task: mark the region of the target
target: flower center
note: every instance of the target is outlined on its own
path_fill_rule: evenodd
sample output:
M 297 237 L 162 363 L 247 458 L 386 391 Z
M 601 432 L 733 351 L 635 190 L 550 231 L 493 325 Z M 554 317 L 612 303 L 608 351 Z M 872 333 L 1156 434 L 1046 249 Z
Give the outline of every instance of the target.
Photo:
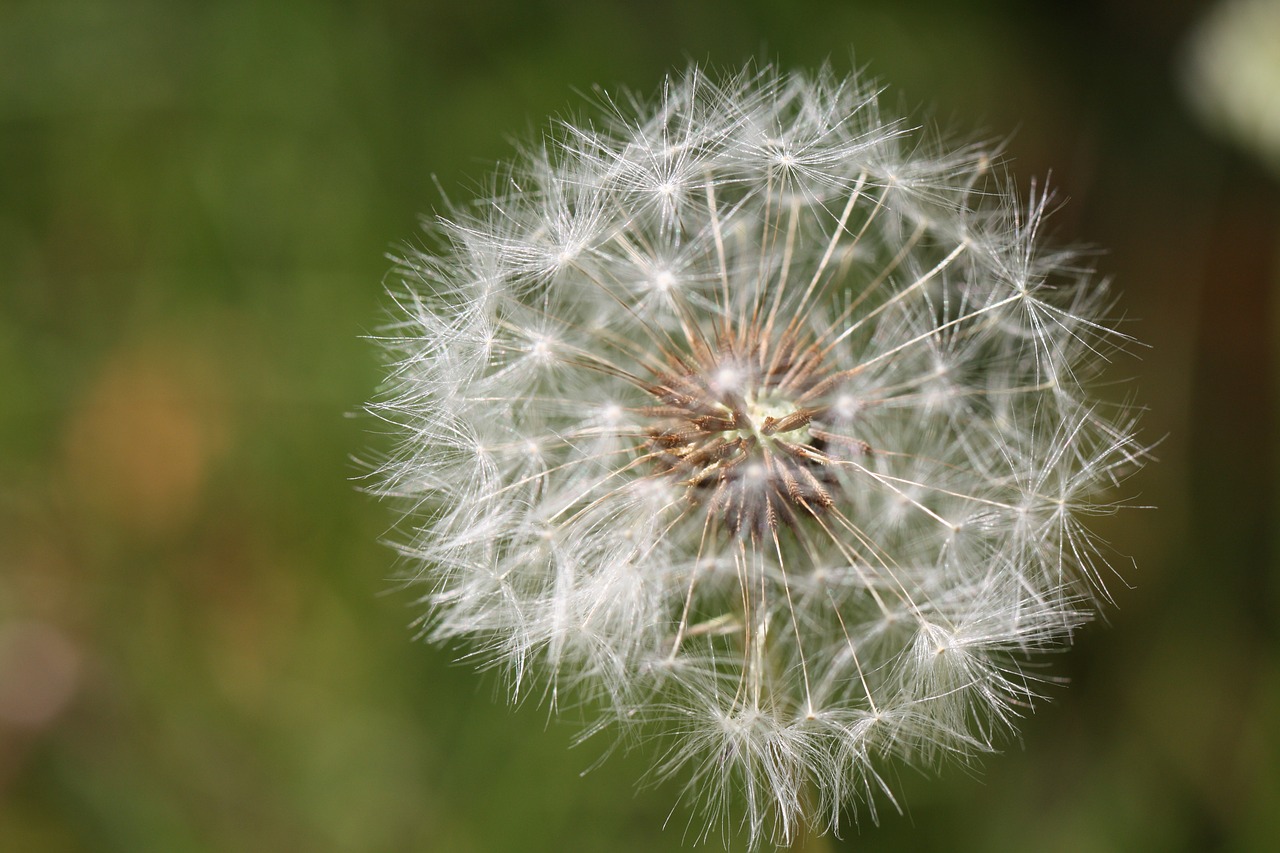
M 776 532 L 780 525 L 793 526 L 804 516 L 815 516 L 833 505 L 832 490 L 838 486 L 831 458 L 811 424 L 821 409 L 803 404 L 803 395 L 823 378 L 817 348 L 790 340 L 770 349 L 757 339 L 718 345 L 690 358 L 672 357 L 669 371 L 658 373 L 646 388 L 657 400 L 644 411 L 653 421 L 643 450 L 661 476 L 671 477 L 684 486 L 690 501 L 705 508 L 710 522 L 720 522 L 735 534 L 757 538 Z

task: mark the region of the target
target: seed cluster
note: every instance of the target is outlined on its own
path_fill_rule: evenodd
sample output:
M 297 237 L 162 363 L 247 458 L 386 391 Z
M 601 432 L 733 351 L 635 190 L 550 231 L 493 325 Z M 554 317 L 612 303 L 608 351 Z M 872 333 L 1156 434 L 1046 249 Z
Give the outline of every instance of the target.
M 826 451 L 828 441 L 837 437 L 814 420 L 822 409 L 798 403 L 823 380 L 820 352 L 815 345 L 787 334 L 772 348 L 761 330 L 751 327 L 729 339 L 699 347 L 690 357 L 676 357 L 670 371 L 657 375 L 647 389 L 659 402 L 643 412 L 657 423 L 650 427 L 646 451 L 660 472 L 675 477 L 688 488 L 688 499 L 704 507 L 711 524 L 721 524 L 731 532 L 756 539 L 777 532 L 779 525 L 795 526 L 802 517 L 819 513 L 835 504 L 831 492 L 840 485 L 831 468 L 835 461 Z
M 1027 656 L 1064 643 L 1104 598 L 1109 552 L 1084 523 L 1121 505 L 1110 491 L 1145 460 L 1131 408 L 1095 399 L 1088 379 L 1130 343 L 1104 320 L 1109 297 L 1074 253 L 1045 247 L 1037 234 L 1049 197 L 1017 198 L 999 178 L 989 146 L 944 147 L 881 115 L 874 85 L 860 78 L 751 69 L 713 81 L 696 68 L 665 83 L 655 100 L 602 96 L 602 115 L 590 124 L 563 124 L 505 168 L 482 205 L 453 208 L 431 228 L 438 252 L 411 252 L 401 263 L 397 321 L 387 344 L 398 356 L 374 413 L 402 428 L 403 443 L 380 469 L 384 492 L 408 505 L 402 553 L 424 604 L 423 633 L 436 642 L 467 643 L 472 655 L 509 673 L 513 699 L 541 684 L 558 705 L 582 697 L 633 743 L 672 737 L 652 776 L 685 780 L 685 796 L 710 815 L 691 834 L 740 830 L 751 844 L 792 842 L 803 824 L 834 829 L 849 808 L 890 800 L 883 767 L 990 751 L 1043 688 Z

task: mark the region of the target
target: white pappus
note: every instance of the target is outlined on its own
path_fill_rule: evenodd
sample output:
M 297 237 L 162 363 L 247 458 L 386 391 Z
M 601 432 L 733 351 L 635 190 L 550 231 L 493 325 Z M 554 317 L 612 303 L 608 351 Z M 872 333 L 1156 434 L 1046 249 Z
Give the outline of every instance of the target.
M 591 122 L 561 122 L 496 175 L 489 196 L 427 224 L 434 248 L 404 253 L 393 290 L 398 317 L 384 339 L 394 365 L 372 412 L 395 425 L 401 442 L 377 472 L 381 492 L 405 502 L 401 550 L 427 610 L 422 630 L 433 641 L 463 641 L 477 660 L 508 671 L 514 697 L 538 688 L 602 709 L 600 727 L 657 741 L 654 776 L 683 778 L 708 819 L 692 826 L 696 837 L 720 825 L 757 843 L 790 843 L 801 831 L 837 829 L 843 813 L 888 798 L 879 770 L 894 759 L 920 763 L 987 750 L 1039 692 L 1024 666 L 1029 653 L 1063 644 L 1105 595 L 1106 555 L 1084 522 L 1118 505 L 1106 493 L 1144 460 L 1131 404 L 1097 402 L 1085 389 L 1101 364 L 1131 341 L 1101 319 L 1110 299 L 1075 253 L 1044 247 L 1038 233 L 1049 197 L 1041 191 L 1020 202 L 983 145 L 948 146 L 880 111 L 875 87 L 862 77 L 753 68 L 716 78 L 695 67 L 666 81 L 654 99 L 600 95 Z

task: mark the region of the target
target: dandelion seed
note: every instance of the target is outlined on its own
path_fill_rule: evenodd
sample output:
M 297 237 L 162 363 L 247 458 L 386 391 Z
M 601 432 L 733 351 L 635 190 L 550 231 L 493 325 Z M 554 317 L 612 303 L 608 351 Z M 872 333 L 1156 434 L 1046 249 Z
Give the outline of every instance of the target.
M 404 442 L 381 469 L 387 493 L 411 500 L 404 551 L 422 588 L 429 639 L 469 642 L 480 660 L 506 668 L 517 696 L 542 682 L 553 697 L 591 700 L 621 732 L 668 738 L 653 774 L 686 779 L 688 797 L 708 810 L 694 837 L 720 826 L 785 845 L 804 827 L 834 830 L 845 811 L 892 798 L 879 775 L 887 761 L 928 761 L 987 750 L 1039 692 L 1020 664 L 1029 653 L 1067 640 L 1105 593 L 1106 554 L 1083 520 L 1116 507 L 1100 495 L 1143 460 L 1128 411 L 1092 400 L 1083 386 L 1100 362 L 1129 342 L 1100 319 L 1108 297 L 1070 253 L 1042 248 L 1037 237 L 1048 196 L 1034 191 L 1024 204 L 997 178 L 986 146 L 944 150 L 879 110 L 875 90 L 865 79 L 748 69 L 717 82 L 695 68 L 665 83 L 655 104 L 603 99 L 603 115 L 590 130 L 564 125 L 509 167 L 505 189 L 432 225 L 439 252 L 409 254 L 400 264 L 402 318 L 386 342 L 399 358 L 374 413 L 404 428 Z

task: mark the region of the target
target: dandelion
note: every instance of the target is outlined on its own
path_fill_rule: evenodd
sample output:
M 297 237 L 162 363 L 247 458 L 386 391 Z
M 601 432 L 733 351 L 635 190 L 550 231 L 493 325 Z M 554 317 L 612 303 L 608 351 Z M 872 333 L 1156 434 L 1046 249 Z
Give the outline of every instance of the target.
M 513 699 L 540 688 L 554 704 L 570 698 L 603 714 L 591 731 L 609 728 L 655 746 L 654 779 L 678 778 L 705 816 L 691 832 L 741 831 L 752 844 L 793 842 L 801 832 L 836 830 L 847 811 L 895 801 L 881 774 L 890 761 L 925 763 L 987 751 L 1041 691 L 1025 665 L 1030 653 L 1063 644 L 1105 596 L 1106 552 L 1083 522 L 1116 506 L 1101 496 L 1143 460 L 1129 407 L 1091 400 L 1084 385 L 1128 340 L 1100 319 L 1109 299 L 1074 253 L 1044 248 L 1038 234 L 1050 197 L 1035 190 L 1021 203 L 993 169 L 994 152 L 980 144 L 948 148 L 879 111 L 876 90 L 864 79 L 750 68 L 717 81 L 695 68 L 665 83 L 653 101 L 601 94 L 593 123 L 562 123 L 495 177 L 489 197 L 429 224 L 437 249 L 409 252 L 399 261 L 398 321 L 387 340 L 396 357 L 386 392 L 371 409 L 402 429 L 403 442 L 381 469 L 383 492 L 408 500 L 404 552 L 426 607 L 422 631 L 434 642 L 465 641 L 477 660 L 508 672 Z

